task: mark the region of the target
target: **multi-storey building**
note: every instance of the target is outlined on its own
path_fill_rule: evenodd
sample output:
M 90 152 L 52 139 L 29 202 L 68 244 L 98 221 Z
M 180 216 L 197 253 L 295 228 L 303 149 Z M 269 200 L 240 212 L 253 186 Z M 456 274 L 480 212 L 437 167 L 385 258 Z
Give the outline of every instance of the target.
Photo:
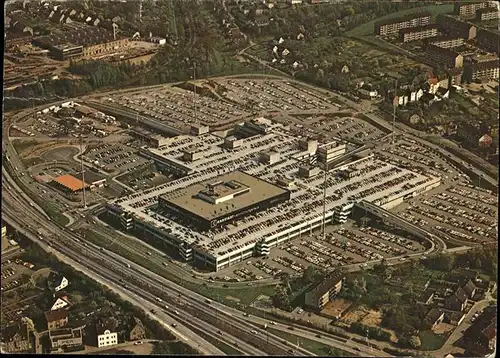
M 491 7 L 485 7 L 487 8 L 482 8 L 476 11 L 476 20 L 479 21 L 485 21 L 494 20 L 499 18 L 499 12 L 497 8 Z
M 334 141 L 321 146 L 317 149 L 317 153 L 318 161 L 322 163 L 328 163 L 346 153 L 346 144 L 341 144 L 335 141 Z
M 463 67 L 463 56 L 457 52 L 451 49 L 447 48 L 442 48 L 433 44 L 429 44 L 426 49 L 426 59 L 435 64 L 447 68 L 458 68 Z
M 96 325 L 97 340 L 97 344 L 99 348 L 103 347 L 112 346 L 118 344 L 118 336 L 116 330 L 116 322 L 111 319 L 109 320 L 100 320 Z
M 491 79 L 498 80 L 499 76 L 499 60 L 492 60 L 490 61 L 475 63 L 473 63 L 464 67 L 464 79 L 469 82 L 477 80 L 486 79 L 486 78 Z
M 399 31 L 399 37 L 400 41 L 405 42 L 420 40 L 428 38 L 437 36 L 439 32 L 438 31 L 438 26 L 433 24 L 412 28 L 406 28 Z
M 500 53 L 500 33 L 496 32 L 486 29 L 478 29 L 476 41 L 477 46 L 485 50 L 491 52 Z
M 33 334 L 35 330 L 33 322 L 27 318 L 23 318 L 21 322 L 15 325 L 7 326 L 2 332 L 2 338 L 3 348 L 6 353 L 33 353 Z
M 467 18 L 471 18 L 475 16 L 477 11 L 481 9 L 487 8 L 492 6 L 491 2 L 487 1 L 477 2 L 472 2 L 456 1 L 454 5 L 454 14 L 458 15 L 461 17 Z
M 464 42 L 464 39 L 460 37 L 452 36 L 438 36 L 438 37 L 430 39 L 429 39 L 428 43 L 443 48 L 452 48 L 462 46 Z
M 409 28 L 413 28 L 422 26 L 429 25 L 431 21 L 431 14 L 428 12 L 422 12 L 418 13 L 409 14 L 403 17 L 399 18 L 380 21 L 375 23 L 375 33 L 382 36 L 393 35 L 398 34 L 399 30 Z
M 342 287 L 343 277 L 342 273 L 338 272 L 335 272 L 323 281 L 319 282 L 311 289 L 305 293 L 305 305 L 314 309 L 320 310 L 341 291 Z
M 454 17 L 450 15 L 443 14 L 439 14 L 436 19 L 438 25 L 440 30 L 450 35 L 454 36 L 458 36 L 468 40 L 475 38 L 477 30 L 475 26 L 467 22 Z
M 49 50 L 54 58 L 61 60 L 66 60 L 72 58 L 87 58 L 98 57 L 103 55 L 112 53 L 117 50 L 128 46 L 130 39 L 121 37 L 115 36 L 107 30 L 103 28 L 94 27 L 81 24 L 72 23 L 63 25 L 63 31 L 46 36 L 42 36 L 34 39 L 32 44 Z

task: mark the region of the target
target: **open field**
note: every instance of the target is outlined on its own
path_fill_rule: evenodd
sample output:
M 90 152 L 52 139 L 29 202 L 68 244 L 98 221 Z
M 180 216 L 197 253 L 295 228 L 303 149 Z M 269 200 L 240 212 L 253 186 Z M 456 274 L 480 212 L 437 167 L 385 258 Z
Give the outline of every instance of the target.
M 350 306 L 351 308 L 352 303 L 346 300 L 342 299 L 335 299 L 335 300 L 328 302 L 325 306 L 321 313 L 332 317 L 340 317 L 344 311 L 345 312 Z
M 402 10 L 402 11 L 391 13 L 376 19 L 363 24 L 353 29 L 346 33 L 349 36 L 357 37 L 360 36 L 364 36 L 372 34 L 374 30 L 374 26 L 375 22 L 383 20 L 391 19 L 404 16 L 405 15 L 421 11 L 430 11 L 434 19 L 438 14 L 452 12 L 453 10 L 453 4 L 443 4 L 441 5 L 431 5 L 415 8 Z

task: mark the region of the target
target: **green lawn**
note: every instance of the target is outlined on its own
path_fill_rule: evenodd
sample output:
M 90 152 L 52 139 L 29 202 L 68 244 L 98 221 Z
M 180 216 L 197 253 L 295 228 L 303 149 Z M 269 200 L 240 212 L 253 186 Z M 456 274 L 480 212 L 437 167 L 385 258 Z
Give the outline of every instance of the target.
M 360 36 L 364 36 L 369 35 L 374 33 L 374 25 L 376 21 L 384 20 L 389 19 L 400 17 L 408 14 L 417 12 L 422 11 L 430 11 L 434 19 L 438 14 L 452 12 L 453 10 L 453 4 L 444 4 L 442 5 L 431 5 L 420 7 L 402 10 L 398 12 L 391 13 L 371 21 L 363 24 L 347 32 L 346 35 L 355 37 Z
M 438 335 L 433 332 L 429 330 L 424 330 L 426 331 L 421 331 L 419 335 L 421 340 L 422 345 L 419 348 L 419 350 L 427 351 L 436 350 L 440 349 L 446 340 L 447 339 L 447 335 Z
M 15 149 L 18 154 L 22 153 L 23 151 L 38 144 L 37 142 L 31 139 L 26 139 L 28 140 L 13 140 L 12 143 Z
M 300 346 L 301 347 L 319 356 L 344 357 L 350 357 L 355 355 L 348 352 L 337 349 L 325 344 L 308 339 L 299 337 L 295 335 L 285 332 L 277 330 L 271 328 L 267 328 L 269 332 L 288 341 L 294 345 L 296 345 L 298 341 Z

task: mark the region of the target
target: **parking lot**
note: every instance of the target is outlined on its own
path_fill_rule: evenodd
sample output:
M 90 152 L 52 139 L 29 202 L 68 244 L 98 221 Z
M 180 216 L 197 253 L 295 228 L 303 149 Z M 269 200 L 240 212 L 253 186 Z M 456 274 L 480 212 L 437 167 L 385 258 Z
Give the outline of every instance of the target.
M 330 140 L 334 138 L 339 138 L 343 140 L 357 144 L 361 144 L 367 141 L 376 141 L 387 134 L 367 122 L 355 117 L 353 113 L 348 113 L 340 112 L 338 113 L 333 113 L 317 115 L 291 115 L 292 122 L 294 123 L 292 127 L 296 135 L 303 135 L 306 133 L 310 134 L 323 135 Z
M 15 128 L 16 131 L 26 136 L 43 135 L 53 138 L 57 138 L 63 136 L 71 136 L 76 138 L 83 134 L 89 139 L 102 138 L 107 136 L 120 130 L 119 124 L 114 117 L 108 116 L 94 110 L 87 110 L 87 107 L 76 104 L 72 102 L 68 102 L 61 106 L 51 106 L 37 112 L 33 118 L 28 119 Z
M 424 247 L 418 242 L 374 227 L 358 227 L 349 222 L 343 229 L 336 226 L 327 226 L 325 237 L 317 230 L 310 234 L 303 234 L 299 237 L 272 249 L 268 258 L 253 258 L 243 263 L 238 264 L 218 272 L 219 279 L 230 281 L 258 280 L 263 278 L 276 277 L 283 273 L 294 275 L 300 275 L 311 265 L 328 270 L 340 266 L 366 262 L 367 261 L 398 256 L 402 257 L 411 254 L 425 251 Z
M 166 86 L 160 89 L 149 90 L 139 93 L 120 95 L 102 99 L 108 103 L 121 106 L 133 112 L 150 117 L 155 120 L 181 130 L 189 129 L 190 124 L 196 121 L 214 127 L 227 127 L 253 115 L 265 112 L 271 116 L 288 112 L 293 113 L 327 111 L 338 111 L 340 107 L 335 101 L 324 94 L 301 86 L 297 83 L 282 80 L 246 79 L 231 78 L 196 82 L 196 96 L 194 93 L 192 84 L 177 86 Z
M 170 174 L 165 175 L 157 171 L 156 165 L 152 161 L 148 161 L 136 167 L 124 174 L 117 177 L 116 179 L 122 183 L 135 190 L 144 190 L 152 188 L 156 186 L 164 184 L 174 179 L 176 177 Z
M 84 154 L 84 160 L 89 164 L 104 171 L 109 173 L 130 172 L 136 170 L 136 169 L 153 163 L 153 160 L 148 160 L 138 155 L 138 150 L 126 145 L 118 143 L 107 143 L 97 146 L 89 147 Z
M 492 193 L 464 182 L 457 182 L 455 186 L 449 187 L 444 191 L 440 191 L 430 197 L 419 200 L 411 201 L 408 207 L 402 212 L 398 214 L 417 225 L 424 227 L 430 226 L 453 239 L 468 242 L 481 243 L 496 240 L 497 212 L 497 199 Z

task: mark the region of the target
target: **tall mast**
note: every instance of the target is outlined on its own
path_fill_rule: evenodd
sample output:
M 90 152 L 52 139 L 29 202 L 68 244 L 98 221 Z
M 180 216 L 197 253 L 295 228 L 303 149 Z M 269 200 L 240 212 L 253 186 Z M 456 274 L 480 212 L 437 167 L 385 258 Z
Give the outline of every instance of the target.
M 326 234 L 326 196 L 328 169 L 328 154 L 325 159 L 325 168 L 324 181 L 323 186 L 324 184 L 323 193 L 323 223 L 322 228 L 323 240 L 325 240 Z
M 393 114 L 392 133 L 392 144 L 394 144 L 395 140 L 395 130 L 396 112 L 396 108 L 399 102 L 399 98 L 397 96 L 398 82 L 396 78 L 395 87 L 395 97 L 393 101 Z
M 86 202 L 85 187 L 84 172 L 83 153 L 83 134 L 80 138 L 80 152 L 81 170 L 82 178 L 83 196 L 83 204 L 85 210 L 87 207 Z
M 196 62 L 194 62 L 193 71 L 193 82 L 194 90 L 193 99 L 194 117 L 194 123 L 197 124 L 197 116 L 196 97 Z

